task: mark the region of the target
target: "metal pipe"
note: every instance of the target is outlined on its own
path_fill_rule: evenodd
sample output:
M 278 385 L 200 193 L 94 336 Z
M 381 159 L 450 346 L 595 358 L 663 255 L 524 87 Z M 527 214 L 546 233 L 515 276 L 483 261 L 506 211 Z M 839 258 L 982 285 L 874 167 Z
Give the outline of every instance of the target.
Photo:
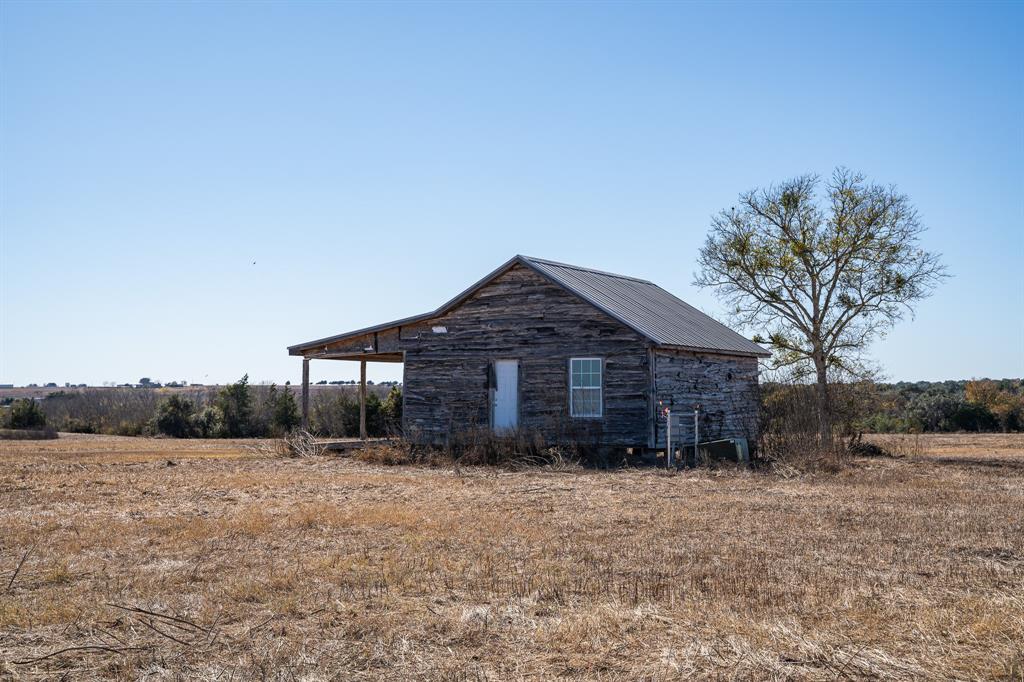
M 697 467 L 699 460 L 699 415 L 700 405 L 696 404 L 694 411 L 694 466 Z
M 667 468 L 672 468 L 674 464 L 672 442 L 671 409 L 667 409 L 665 410 L 667 424 L 666 443 L 667 447 L 666 451 L 667 457 Z

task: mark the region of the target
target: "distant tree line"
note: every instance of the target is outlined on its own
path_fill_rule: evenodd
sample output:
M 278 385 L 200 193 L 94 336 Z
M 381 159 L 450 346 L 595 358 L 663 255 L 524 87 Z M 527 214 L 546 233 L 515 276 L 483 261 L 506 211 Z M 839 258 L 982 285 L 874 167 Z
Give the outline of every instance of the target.
M 239 438 L 248 437 L 280 437 L 294 430 L 300 423 L 299 411 L 293 395 L 287 387 L 283 390 L 272 384 L 262 390 L 257 390 L 249 384 L 247 374 L 239 381 L 221 388 L 210 403 L 204 406 L 183 395 L 173 394 L 159 402 L 153 422 L 156 432 L 177 438 L 200 437 L 208 438 L 223 437 Z
M 325 380 L 316 381 L 314 385 L 358 385 L 359 382 L 355 380 L 335 380 L 331 381 Z M 367 385 L 372 386 L 372 385 L 387 386 L 398 386 L 400 382 L 394 381 L 384 381 L 375 383 L 373 380 L 367 380 Z
M 1024 432 L 1024 379 L 988 380 L 990 379 L 925 382 L 876 383 L 869 381 L 838 383 L 833 386 L 833 428 L 836 435 L 847 437 L 862 433 L 979 432 Z M 814 405 L 813 384 L 802 384 L 767 382 L 761 385 L 761 432 L 808 433 L 813 431 L 816 418 L 809 407 Z
M 61 431 L 135 436 L 161 434 L 173 437 L 277 437 L 296 429 L 300 423 L 299 407 L 292 386 L 251 386 L 246 375 L 239 381 L 217 389 L 201 387 L 168 391 L 128 389 L 105 389 L 53 392 L 43 400 L 16 399 L 4 406 L 0 427 L 19 429 L 51 427 Z M 836 432 L 842 436 L 863 432 L 897 433 L 916 432 L 1024 432 L 1024 379 L 980 379 L 933 382 L 874 383 L 867 381 L 837 384 L 833 395 Z M 762 431 L 815 431 L 817 418 L 807 408 L 815 402 L 814 385 L 765 382 L 762 386 Z M 356 387 L 342 386 L 312 393 L 310 403 L 310 430 L 327 437 L 353 437 L 359 434 L 359 402 Z M 367 429 L 370 436 L 400 434 L 402 418 L 402 387 L 388 384 L 369 389 L 366 402 Z
M 203 387 L 178 389 L 173 392 L 127 388 L 53 392 L 40 402 L 30 398 L 11 401 L 0 423 L 5 428 L 37 428 L 49 425 L 59 431 L 133 436 L 162 435 L 179 438 L 198 437 L 211 438 L 280 437 L 298 428 L 302 419 L 292 386 L 252 386 L 245 375 L 237 382 L 216 389 Z M 358 394 L 354 387 L 338 387 L 328 391 L 317 391 L 310 401 L 310 431 L 330 437 L 351 437 L 359 434 L 359 411 Z M 366 403 L 368 434 L 375 436 L 397 433 L 401 425 L 402 392 L 400 386 L 393 385 L 383 398 L 379 394 L 385 386 L 368 391 Z
M 944 432 L 968 431 L 1015 432 L 1024 430 L 1024 379 L 979 379 L 936 382 L 903 382 L 888 384 L 874 384 L 869 398 L 867 413 L 860 422 L 861 430 L 873 432 Z

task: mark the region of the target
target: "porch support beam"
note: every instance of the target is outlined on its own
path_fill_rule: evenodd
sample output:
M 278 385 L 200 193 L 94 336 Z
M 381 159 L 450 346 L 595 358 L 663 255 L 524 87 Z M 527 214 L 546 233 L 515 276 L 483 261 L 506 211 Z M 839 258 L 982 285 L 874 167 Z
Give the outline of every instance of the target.
M 301 409 L 302 417 L 301 425 L 303 430 L 308 430 L 309 422 L 308 416 L 309 412 L 309 358 L 303 358 L 302 369 Z
M 367 440 L 366 411 L 366 360 L 360 360 L 360 384 L 359 391 L 360 439 Z

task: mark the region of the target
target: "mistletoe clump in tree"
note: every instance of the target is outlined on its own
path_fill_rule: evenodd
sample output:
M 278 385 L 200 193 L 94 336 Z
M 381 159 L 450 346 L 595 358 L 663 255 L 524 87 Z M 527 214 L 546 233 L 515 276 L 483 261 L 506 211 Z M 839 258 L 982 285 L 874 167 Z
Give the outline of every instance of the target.
M 789 368 L 799 379 L 814 378 L 820 436 L 824 442 L 831 442 L 833 413 L 828 382 L 837 379 L 859 378 L 869 374 L 864 355 L 871 342 L 882 336 L 919 301 L 929 296 L 946 273 L 939 254 L 922 249 L 919 241 L 925 229 L 909 199 L 893 187 L 868 183 L 863 176 L 839 167 L 823 186 L 818 175 L 805 175 L 772 187 L 741 194 L 738 205 L 713 217 L 710 233 L 700 253 L 696 285 L 712 288 L 729 307 L 733 324 L 759 332 L 754 341 L 769 344 L 774 353 L 773 368 Z

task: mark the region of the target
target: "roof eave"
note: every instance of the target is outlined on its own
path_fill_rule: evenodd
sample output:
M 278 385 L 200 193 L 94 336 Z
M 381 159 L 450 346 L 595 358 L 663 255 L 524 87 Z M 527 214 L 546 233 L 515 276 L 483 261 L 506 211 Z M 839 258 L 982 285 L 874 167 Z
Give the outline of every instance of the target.
M 690 346 L 675 344 L 654 343 L 655 347 L 673 350 L 680 350 L 690 352 L 705 353 L 709 353 L 721 355 L 729 355 L 747 357 L 766 358 L 771 357 L 771 353 L 762 349 L 761 351 L 746 351 L 706 347 Z
M 296 356 L 305 355 L 304 351 L 327 345 L 348 339 L 405 325 L 428 319 L 433 316 L 433 312 L 417 315 L 348 332 L 287 347 L 289 355 Z

